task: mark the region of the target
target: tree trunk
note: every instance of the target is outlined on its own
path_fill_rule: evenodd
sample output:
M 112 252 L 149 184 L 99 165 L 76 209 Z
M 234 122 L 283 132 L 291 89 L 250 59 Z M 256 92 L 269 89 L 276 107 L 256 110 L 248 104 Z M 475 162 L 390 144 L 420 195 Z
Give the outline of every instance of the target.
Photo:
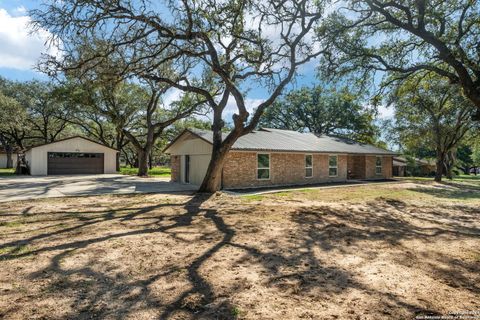
M 143 149 L 139 149 L 138 151 L 137 149 L 138 159 L 138 176 L 142 177 L 143 176 L 148 176 L 148 152 L 147 152 Z
M 452 166 L 448 165 L 446 165 L 446 178 L 450 180 L 454 179 L 453 178 L 452 170 Z
M 444 160 L 445 162 L 445 171 L 447 179 L 452 180 L 453 178 L 453 170 L 455 162 L 455 152 L 457 151 L 449 151 L 446 155 Z
M 199 193 L 213 193 L 217 191 L 222 187 L 221 185 L 222 171 L 228 151 L 224 151 L 224 149 L 216 150 L 213 147 L 212 152 L 212 157 L 209 164 L 205 177 L 199 189 Z
M 6 164 L 6 168 L 11 169 L 9 168 L 13 168 L 13 157 L 12 159 L 13 152 L 12 147 L 9 145 L 7 145 L 5 149 L 6 149 L 6 155 L 7 159 Z
M 234 128 L 225 140 L 222 139 L 222 133 L 223 121 L 221 118 L 221 112 L 217 113 L 214 112 L 214 121 L 212 126 L 213 134 L 213 139 L 212 156 L 204 179 L 198 191 L 201 193 L 213 193 L 217 191 L 222 187 L 221 183 L 223 167 L 228 153 L 236 140 L 241 136 L 241 128 Z
M 441 182 L 443 173 L 444 163 L 445 157 L 443 152 L 437 150 L 436 161 L 436 171 L 434 180 L 437 182 Z

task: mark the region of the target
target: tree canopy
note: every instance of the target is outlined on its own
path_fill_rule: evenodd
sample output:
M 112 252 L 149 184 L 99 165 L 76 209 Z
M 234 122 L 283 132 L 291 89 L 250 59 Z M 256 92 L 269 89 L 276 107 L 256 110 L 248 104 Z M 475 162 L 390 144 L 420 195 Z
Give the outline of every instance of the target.
M 327 57 L 324 69 L 328 75 L 336 75 L 340 72 L 359 71 L 367 75 L 377 71 L 386 72 L 389 77 L 385 84 L 426 71 L 433 72 L 442 77 L 463 91 L 464 95 L 477 107 L 476 119 L 480 121 L 480 25 L 479 20 L 480 2 L 468 0 L 436 1 L 418 0 L 392 1 L 370 0 L 348 0 L 340 3 L 325 25 L 318 29 L 320 35 L 328 39 L 331 53 Z
M 358 97 L 345 89 L 339 91 L 327 89 L 317 86 L 312 88 L 307 87 L 297 90 L 289 92 L 283 97 L 275 102 L 272 107 L 267 109 L 260 122 L 259 126 L 300 131 L 307 131 L 318 134 L 338 135 L 350 138 L 361 142 L 370 143 L 374 143 L 378 134 L 378 128 L 372 123 L 375 116 L 375 109 L 364 107 L 360 102 Z
M 94 1 L 67 0 L 52 2 L 42 9 L 33 12 L 36 27 L 47 29 L 62 42 L 63 54 L 61 58 L 50 57 L 44 64 L 46 71 L 59 71 L 80 70 L 82 75 L 114 56 L 122 60 L 122 75 L 139 77 L 168 85 L 206 100 L 213 113 L 213 149 L 212 158 L 201 191 L 214 191 L 218 189 L 221 170 L 227 153 L 236 140 L 256 127 L 262 114 L 276 99 L 295 75 L 298 67 L 323 54 L 322 47 L 313 32 L 323 17 L 323 1 L 298 0 L 294 1 L 241 1 L 231 0 L 219 2 L 215 0 L 173 2 L 168 0 L 155 5 L 147 1 Z M 256 107 L 254 114 L 250 115 L 245 103 L 249 80 L 266 89 L 266 99 Z M 233 99 L 237 111 L 233 116 L 233 128 L 224 140 L 221 133 L 224 126 L 223 113 L 230 99 Z M 87 38 L 100 44 L 93 50 L 79 50 Z
M 395 106 L 395 125 L 393 129 L 397 132 L 404 148 L 412 150 L 420 148 L 432 150 L 436 153 L 437 165 L 436 180 L 440 181 L 444 171 L 450 175 L 456 156 L 456 150 L 469 130 L 473 130 L 476 125 L 471 118 L 476 109 L 472 102 L 459 93 L 458 89 L 452 86 L 444 79 L 432 73 L 428 73 L 421 76 L 414 77 L 400 84 L 391 95 L 391 101 Z

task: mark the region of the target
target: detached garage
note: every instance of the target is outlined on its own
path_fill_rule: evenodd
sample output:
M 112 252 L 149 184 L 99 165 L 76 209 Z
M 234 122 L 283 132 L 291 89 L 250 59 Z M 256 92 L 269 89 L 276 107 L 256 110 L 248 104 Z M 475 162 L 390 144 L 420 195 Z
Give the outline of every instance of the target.
M 30 169 L 31 175 L 60 175 L 83 174 L 111 174 L 116 173 L 116 166 L 117 150 L 89 139 L 80 136 L 76 136 L 47 144 L 36 146 L 28 149 L 25 153 L 25 158 Z

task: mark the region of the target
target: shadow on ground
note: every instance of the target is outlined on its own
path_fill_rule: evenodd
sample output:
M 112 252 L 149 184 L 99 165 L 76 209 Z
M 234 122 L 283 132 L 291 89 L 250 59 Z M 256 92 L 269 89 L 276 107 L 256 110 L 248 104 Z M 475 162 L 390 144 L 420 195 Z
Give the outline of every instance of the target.
M 320 309 L 327 315 L 354 318 L 361 315 L 411 317 L 417 314 L 441 314 L 433 303 L 414 299 L 367 281 L 360 272 L 364 266 L 340 261 L 387 261 L 406 270 L 413 269 L 434 275 L 435 280 L 453 290 L 462 289 L 465 296 L 479 297 L 479 261 L 465 261 L 438 250 L 414 252 L 408 241 L 427 247 L 442 238 L 451 242 L 478 240 L 480 236 L 478 221 L 480 210 L 471 207 L 467 210 L 436 207 L 414 207 L 399 200 L 380 198 L 361 207 L 341 206 L 335 207 L 323 206 L 283 208 L 237 203 L 229 198 L 223 202 L 205 195 L 197 195 L 185 201 L 126 206 L 112 209 L 78 210 L 65 209 L 47 213 L 31 213 L 31 207 L 25 206 L 23 214 L 16 215 L 19 224 L 29 227 L 28 231 L 5 232 L 9 240 L 0 243 L 0 261 L 12 270 L 21 269 L 19 277 L 25 276 L 23 285 L 36 284 L 27 301 L 15 296 L 22 293 L 20 284 L 8 293 L 13 295 L 12 302 L 3 312 L 3 316 L 21 315 L 28 317 L 33 312 L 48 317 L 53 307 L 60 307 L 60 317 L 83 319 L 92 318 L 101 319 L 148 318 L 153 316 L 160 319 L 234 319 L 238 317 L 257 318 L 270 314 L 274 317 L 316 318 Z M 303 311 L 298 313 L 298 305 L 303 305 Z M 8 276 L 14 279 L 13 271 Z

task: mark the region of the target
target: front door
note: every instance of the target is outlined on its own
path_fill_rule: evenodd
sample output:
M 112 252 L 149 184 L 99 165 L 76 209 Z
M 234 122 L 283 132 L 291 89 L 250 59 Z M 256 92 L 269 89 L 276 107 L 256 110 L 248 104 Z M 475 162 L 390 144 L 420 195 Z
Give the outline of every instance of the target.
M 185 183 L 190 183 L 190 157 L 189 155 L 185 155 L 185 171 L 184 169 L 185 175 Z

